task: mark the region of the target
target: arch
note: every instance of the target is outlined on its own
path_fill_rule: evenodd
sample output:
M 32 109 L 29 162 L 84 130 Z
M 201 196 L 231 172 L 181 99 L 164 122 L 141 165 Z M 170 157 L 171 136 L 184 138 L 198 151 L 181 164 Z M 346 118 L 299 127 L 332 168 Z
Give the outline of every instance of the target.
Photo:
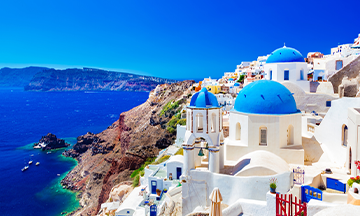
M 185 141 L 185 143 L 189 144 L 187 145 L 192 145 L 194 142 L 196 138 L 204 138 L 208 144 L 208 146 L 214 146 L 213 142 L 209 135 L 205 134 L 202 134 L 198 135 L 194 133 Z
M 300 80 L 304 80 L 304 70 L 302 68 L 300 71 Z
M 293 145 L 294 143 L 294 127 L 291 125 L 289 125 L 287 131 L 287 145 Z
M 348 129 L 347 125 L 343 124 L 341 130 L 341 134 L 342 134 L 341 138 L 341 142 L 342 146 L 345 146 L 346 148 L 348 141 Z
M 197 113 L 199 114 L 196 114 L 195 127 L 196 134 L 197 133 L 203 133 L 203 115 L 201 113 Z
M 241 126 L 239 122 L 237 123 L 236 124 L 235 139 L 236 140 L 241 140 Z
M 267 143 L 267 127 L 263 126 L 262 125 L 259 129 L 259 145 L 265 145 L 266 147 Z
M 216 131 L 216 115 L 217 114 L 213 113 L 211 115 L 211 133 L 215 133 Z

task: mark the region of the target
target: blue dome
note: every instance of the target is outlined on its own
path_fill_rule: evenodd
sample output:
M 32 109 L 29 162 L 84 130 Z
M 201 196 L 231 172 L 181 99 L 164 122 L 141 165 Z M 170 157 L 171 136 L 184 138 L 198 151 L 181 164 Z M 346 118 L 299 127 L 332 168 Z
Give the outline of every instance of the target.
M 233 78 L 229 78 L 228 81 L 233 81 L 234 79 Z
M 191 99 L 190 106 L 188 107 L 199 108 L 218 108 L 219 106 L 216 96 L 210 92 L 208 92 L 206 88 L 202 88 L 202 90 L 201 91 L 194 94 Z
M 240 84 L 239 83 L 235 83 L 234 86 L 240 86 Z
M 304 58 L 300 52 L 295 49 L 287 47 L 282 47 L 284 48 L 275 49 L 277 50 L 273 51 L 267 59 L 266 63 L 275 63 L 294 62 L 305 62 L 304 59 Z
M 291 114 L 301 112 L 297 109 L 295 100 L 290 91 L 286 87 L 279 83 L 275 81 L 267 80 L 260 80 L 251 83 L 244 87 L 239 93 L 235 101 L 234 110 L 242 113 L 261 114 L 272 114 L 276 115 L 283 114 Z

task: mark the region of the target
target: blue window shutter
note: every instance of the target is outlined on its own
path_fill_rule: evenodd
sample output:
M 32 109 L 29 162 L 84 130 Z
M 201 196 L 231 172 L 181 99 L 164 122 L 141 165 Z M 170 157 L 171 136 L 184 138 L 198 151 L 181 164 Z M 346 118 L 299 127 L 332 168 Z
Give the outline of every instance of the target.
M 284 80 L 289 80 L 289 70 L 285 70 L 284 73 Z

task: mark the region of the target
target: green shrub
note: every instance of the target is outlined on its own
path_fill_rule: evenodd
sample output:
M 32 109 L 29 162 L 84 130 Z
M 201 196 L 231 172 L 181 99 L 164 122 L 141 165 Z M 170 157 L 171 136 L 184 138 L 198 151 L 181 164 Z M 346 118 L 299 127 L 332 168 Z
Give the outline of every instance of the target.
M 239 80 L 238 78 L 237 82 L 242 83 L 244 81 L 245 77 L 245 75 L 240 75 Z
M 160 111 L 160 116 L 164 115 L 167 112 L 174 109 L 178 108 L 181 102 L 182 102 L 181 100 L 179 101 L 174 102 L 174 100 L 169 102 L 168 102 L 163 108 L 161 112 Z
M 139 173 L 142 177 L 144 174 L 144 168 L 148 165 L 154 162 L 156 158 L 156 157 L 152 158 L 147 158 L 145 162 L 143 162 L 145 163 L 141 165 L 141 167 L 133 171 L 130 177 L 133 178 L 137 176 Z
M 139 184 L 140 175 L 137 175 L 133 180 L 132 185 L 133 187 L 137 187 Z
M 179 119 L 177 118 L 175 117 L 177 116 L 173 116 L 171 120 L 170 120 L 168 124 L 169 126 L 174 128 L 174 126 L 175 128 Z
M 182 125 L 186 125 L 186 119 L 181 119 L 176 123 Z
M 175 129 L 171 127 L 167 127 L 167 131 L 172 134 L 173 133 L 175 132 Z

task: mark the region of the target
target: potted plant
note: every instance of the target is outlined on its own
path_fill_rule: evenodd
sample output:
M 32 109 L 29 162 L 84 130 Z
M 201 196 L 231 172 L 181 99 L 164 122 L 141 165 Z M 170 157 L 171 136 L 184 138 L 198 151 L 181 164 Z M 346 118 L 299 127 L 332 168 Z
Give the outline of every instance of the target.
M 354 186 L 353 185 L 353 183 L 355 183 L 360 184 L 360 176 L 355 176 L 357 177 L 350 177 L 350 178 L 347 182 L 347 183 L 349 186 L 350 187 Z M 360 161 L 356 160 L 358 161 L 355 161 L 355 164 L 358 170 L 360 170 Z
M 270 181 L 270 191 L 273 195 L 274 194 L 276 193 L 277 183 L 277 179 L 275 178 L 271 178 Z
M 162 191 L 165 193 L 167 193 L 167 189 L 166 188 Z
M 160 189 L 156 189 L 156 192 L 159 197 L 161 193 L 161 190 Z

